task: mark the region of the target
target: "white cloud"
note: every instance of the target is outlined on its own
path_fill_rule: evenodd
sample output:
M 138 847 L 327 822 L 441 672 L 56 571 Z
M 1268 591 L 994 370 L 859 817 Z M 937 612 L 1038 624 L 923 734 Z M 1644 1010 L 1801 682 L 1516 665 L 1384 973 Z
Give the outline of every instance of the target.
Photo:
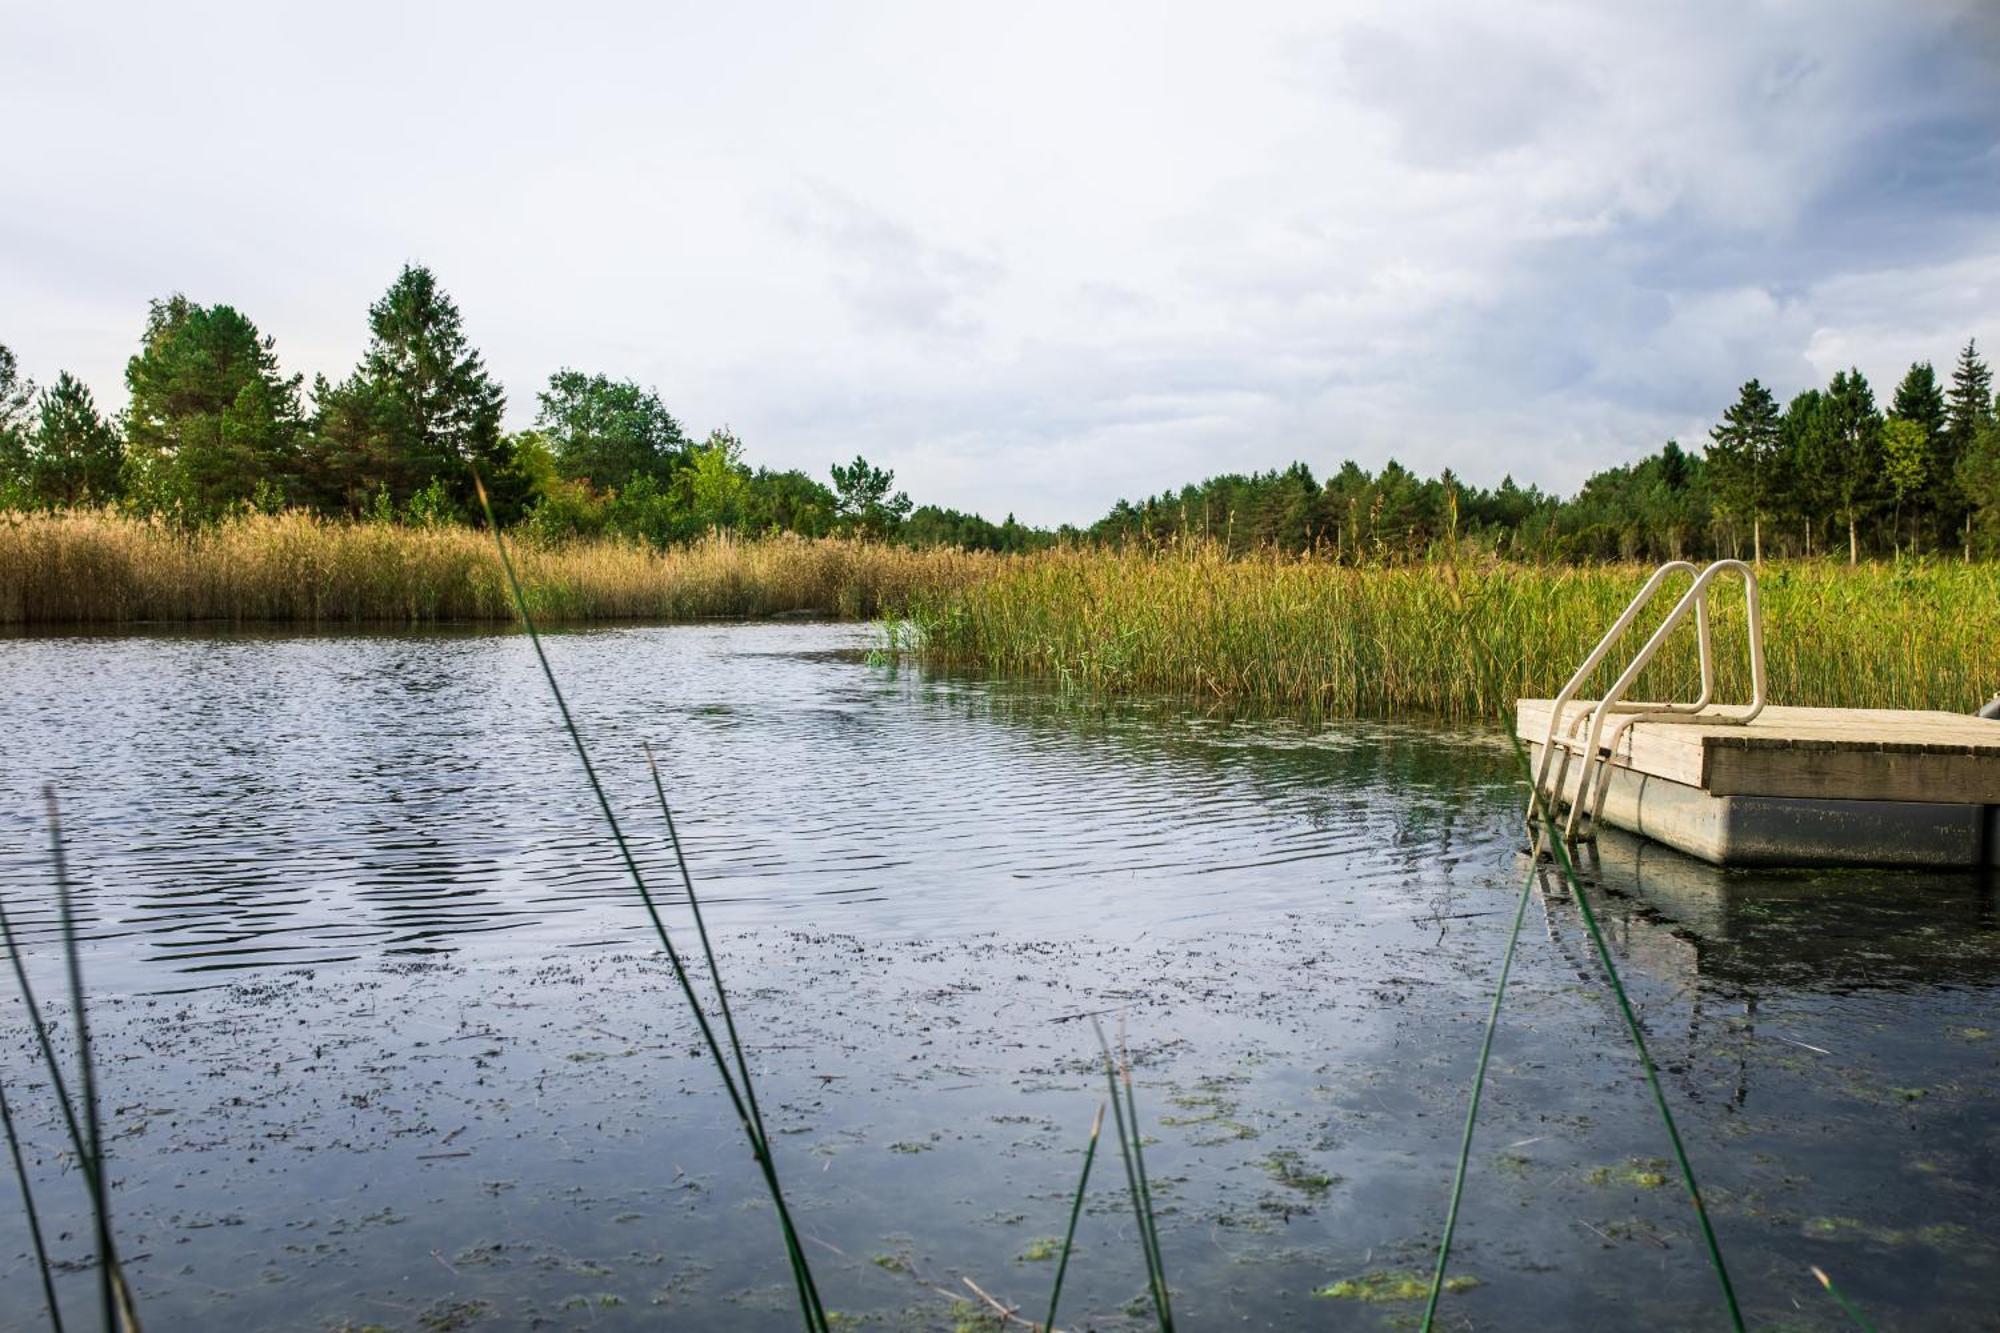
M 173 290 L 237 304 L 275 336 L 288 368 L 340 374 L 362 350 L 365 306 L 410 258 L 437 269 L 525 421 L 542 378 L 565 363 L 655 383 L 691 428 L 731 422 L 759 461 L 817 471 L 858 451 L 890 465 L 918 498 L 1040 521 L 1088 521 L 1111 503 L 1223 470 L 1354 458 L 1571 487 L 1590 470 L 1701 432 L 1749 374 L 1785 393 L 1852 361 L 1889 383 L 1913 355 L 1945 362 L 1991 311 L 2000 234 L 1998 27 L 1971 4 L 1532 5 L 1398 4 L 1010 6 L 368 5 L 313 12 L 273 5 L 14 7 L 0 18 L 0 113 L 19 129 L 0 209 L 0 333 L 39 378 L 70 367 L 113 403 L 148 298 Z

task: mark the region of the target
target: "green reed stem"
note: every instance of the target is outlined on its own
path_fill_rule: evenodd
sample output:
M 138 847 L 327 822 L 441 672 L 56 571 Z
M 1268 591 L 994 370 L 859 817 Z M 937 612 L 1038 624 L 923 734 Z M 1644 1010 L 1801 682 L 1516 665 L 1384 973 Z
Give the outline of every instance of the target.
M 85 1175 L 94 1174 L 95 1167 L 85 1150 L 85 1138 L 49 1037 L 33 987 L 25 968 L 22 952 L 5 908 L 4 899 L 0 899 L 0 940 L 4 942 L 14 973 L 18 989 L 61 1112 L 74 1157 Z
M 112 1279 L 117 1263 L 109 1216 L 109 1204 L 104 1173 L 102 1135 L 80 961 L 80 949 L 76 931 L 73 899 L 68 880 L 59 813 L 53 786 L 44 785 L 43 794 L 49 825 L 51 853 L 58 899 L 72 1012 L 76 1035 L 79 1082 L 90 1159 L 94 1167 L 86 1177 L 91 1196 L 98 1257 L 98 1274 L 105 1329 L 115 1328 L 116 1315 Z
M 1173 1326 L 1170 1306 L 1165 1296 L 1166 1282 L 1154 1232 L 1149 1192 L 1143 1186 L 1136 1161 L 1137 1110 L 1131 1114 L 1129 1133 L 1126 1105 L 1120 1101 L 1117 1068 L 1100 1024 L 1093 1018 L 1092 1022 L 1102 1049 L 1114 1120 L 1143 1255 L 1147 1268 L 1149 1289 L 1161 1333 L 1172 1333 Z
M 1743 1333 L 1745 1324 L 1727 1267 L 1674 1118 L 1658 1078 L 1657 1069 L 1581 879 L 1571 861 L 1568 849 L 1538 789 L 1532 794 L 1535 805 L 1547 828 L 1547 842 L 1572 892 L 1642 1067 L 1653 1099 L 1662 1120 L 1701 1231 L 1708 1256 L 1722 1292 L 1732 1329 Z M 1516 739 L 1514 748 L 1524 770 L 1528 768 L 1527 756 Z
M 719 1008 L 756 1135 L 775 1191 L 776 1170 L 751 1073 L 740 1041 L 722 977 L 677 830 L 651 744 L 642 745 L 703 952 L 717 995 Z M 788 1254 L 793 1263 L 795 1282 L 812 1291 L 815 1304 L 818 1298 L 810 1269 L 805 1263 L 801 1246 L 788 1242 Z
M 1523 881 L 1495 985 L 1471 1091 L 1445 1223 L 1420 1331 L 1430 1333 L 1444 1284 L 1468 1170 L 1469 1156 L 1504 996 L 1535 878 L 1535 868 L 1532 864 Z
M 559 713 L 622 860 L 639 895 L 699 1029 L 705 1048 L 719 1075 L 771 1195 L 791 1263 L 806 1326 L 813 1333 L 827 1333 L 829 1325 L 797 1233 L 782 1193 L 768 1147 L 732 1074 L 648 886 L 627 841 L 571 713 L 537 631 L 524 592 L 482 482 L 475 476 L 475 487 L 517 609 Z
M 1080 1176 L 1070 1212 L 1063 1244 L 1054 1278 L 1048 1314 L 1042 1326 L 1043 1333 L 1055 1333 L 1057 1307 L 1072 1249 L 1074 1237 L 1085 1199 L 1087 1185 L 1098 1144 L 1104 1115 L 1104 1107 L 1101 1102 L 1094 1116 Z
M 1134 1163 L 1144 1207 L 1146 1239 L 1152 1256 L 1152 1264 L 1158 1287 L 1158 1297 L 1165 1327 L 1170 1331 L 1173 1326 L 1170 1295 L 1165 1274 L 1163 1256 L 1159 1241 L 1156 1217 L 1143 1155 L 1142 1131 L 1134 1097 L 1134 1088 L 1129 1057 L 1125 1057 L 1121 1067 L 1128 1120 L 1131 1130 Z
M 4 1126 L 6 1140 L 21 1193 L 25 1217 L 30 1234 L 51 1323 L 54 1333 L 63 1333 L 63 1325 L 52 1279 L 52 1274 L 32 1190 L 29 1174 L 24 1162 L 4 1086 L 0 1086 L 0 1126 Z
M 1817 1266 L 1812 1266 L 1810 1270 L 1826 1291 L 1853 1323 L 1865 1333 L 1875 1333 L 1873 1326 L 1867 1318 L 1841 1293 L 1827 1273 Z
M 720 970 L 715 957 L 672 812 L 664 788 L 662 778 L 650 742 L 642 745 L 666 827 L 708 969 L 714 984 L 725 1029 L 754 1123 L 760 1137 L 767 1137 L 749 1068 L 744 1055 Z

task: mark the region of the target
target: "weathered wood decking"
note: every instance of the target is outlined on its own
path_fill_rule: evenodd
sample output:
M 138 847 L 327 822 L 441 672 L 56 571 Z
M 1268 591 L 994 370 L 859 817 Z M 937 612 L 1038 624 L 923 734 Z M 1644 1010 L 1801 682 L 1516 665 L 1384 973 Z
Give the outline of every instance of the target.
M 1604 820 L 1719 863 L 1978 865 L 2000 861 L 2000 721 L 1935 711 L 1771 707 L 1746 726 L 1637 721 L 1619 732 Z M 1520 699 L 1515 730 L 1522 740 L 1538 748 L 1547 734 L 1551 700 Z M 1564 724 L 1587 713 L 1592 703 L 1582 700 L 1566 707 Z M 1564 797 L 1572 795 L 1583 765 L 1572 760 Z

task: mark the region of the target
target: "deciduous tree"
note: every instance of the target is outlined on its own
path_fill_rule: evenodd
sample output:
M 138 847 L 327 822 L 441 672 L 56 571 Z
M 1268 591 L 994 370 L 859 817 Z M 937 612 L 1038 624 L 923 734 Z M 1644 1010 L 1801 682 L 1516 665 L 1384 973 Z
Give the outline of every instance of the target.
M 550 443 L 560 475 L 571 480 L 584 480 L 599 489 L 619 490 L 641 475 L 664 482 L 689 461 L 692 446 L 655 391 L 642 389 L 635 383 L 565 368 L 550 376 L 547 389 L 538 394 L 539 410 L 536 425 Z

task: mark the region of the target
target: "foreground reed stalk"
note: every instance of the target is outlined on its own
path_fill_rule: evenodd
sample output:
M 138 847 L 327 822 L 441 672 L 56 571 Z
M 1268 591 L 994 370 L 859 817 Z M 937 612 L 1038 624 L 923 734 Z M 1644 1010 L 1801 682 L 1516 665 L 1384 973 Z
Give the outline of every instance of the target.
M 22 1199 L 23 1212 L 30 1235 L 46 1306 L 54 1333 L 63 1333 L 64 1328 L 53 1284 L 52 1273 L 30 1179 L 19 1145 L 18 1138 L 4 1086 L 0 1086 L 0 1125 L 4 1130 L 10 1156 Z
M 1149 1290 L 1161 1333 L 1172 1333 L 1174 1326 L 1169 1292 L 1158 1240 L 1154 1211 L 1144 1168 L 1140 1128 L 1132 1087 L 1129 1060 L 1121 1068 L 1113 1059 L 1111 1049 L 1100 1025 L 1094 1017 L 1092 1022 L 1102 1050 L 1113 1116 L 1147 1273 Z M 1123 1072 L 1124 1100 L 1120 1100 L 1120 1073 Z
M 59 811 L 53 787 L 44 785 L 43 794 L 49 822 L 51 855 L 76 1039 L 80 1094 L 84 1104 L 81 1119 L 53 1046 L 11 921 L 0 901 L 0 939 L 8 953 L 20 998 L 36 1037 L 39 1052 L 90 1200 L 103 1328 L 124 1333 L 140 1333 L 140 1320 L 120 1261 L 111 1222 L 94 1067 L 71 888 L 69 884 Z M 0 1108 L 5 1113 L 7 1135 L 34 1237 L 53 1326 L 62 1328 L 31 1196 L 31 1186 L 18 1150 L 10 1108 Z
M 1810 1271 L 1823 1288 L 1855 1325 L 1866 1333 L 1875 1333 L 1873 1326 L 1870 1322 L 1839 1290 L 1826 1272 L 1816 1265 L 1811 1267 Z
M 1100 1137 L 1104 1114 L 1104 1106 L 1101 1102 L 1094 1115 L 1078 1184 L 1072 1203 L 1063 1244 L 1054 1278 L 1047 1317 L 1041 1326 L 1045 1333 L 1055 1333 L 1058 1304 L 1072 1249 L 1077 1226 L 1084 1204 L 1088 1182 Z
M 675 948 L 652 893 L 629 846 L 547 656 L 499 525 L 495 522 L 485 488 L 474 478 L 506 581 L 544 677 L 622 861 L 648 915 L 751 1149 L 778 1215 L 808 1333 L 829 1333 L 830 1325 L 781 1188 L 769 1146 L 757 1117 L 725 1058 L 706 1013 L 695 992 L 679 951 Z M 742 1063 L 740 1045 L 735 1045 L 732 1037 L 745 1087 L 749 1084 L 748 1065 Z
M 1646 1078 L 1647 1084 L 1668 1138 L 1696 1218 L 1735 1333 L 1743 1333 L 1746 1327 L 1726 1264 L 1676 1122 L 1661 1085 L 1640 1024 L 1630 1002 L 1582 880 L 1571 861 L 1568 847 L 1539 788 L 1534 793 L 1535 809 L 1564 880 L 1573 895 Z M 1526 754 L 1517 739 L 1514 744 L 1520 766 L 1534 784 Z
M 1468 1170 L 1469 1157 L 1499 1018 L 1537 869 L 1532 863 L 1522 883 L 1489 1009 L 1471 1092 L 1443 1231 L 1421 1325 L 1421 1333 L 1431 1332 L 1444 1285 Z

